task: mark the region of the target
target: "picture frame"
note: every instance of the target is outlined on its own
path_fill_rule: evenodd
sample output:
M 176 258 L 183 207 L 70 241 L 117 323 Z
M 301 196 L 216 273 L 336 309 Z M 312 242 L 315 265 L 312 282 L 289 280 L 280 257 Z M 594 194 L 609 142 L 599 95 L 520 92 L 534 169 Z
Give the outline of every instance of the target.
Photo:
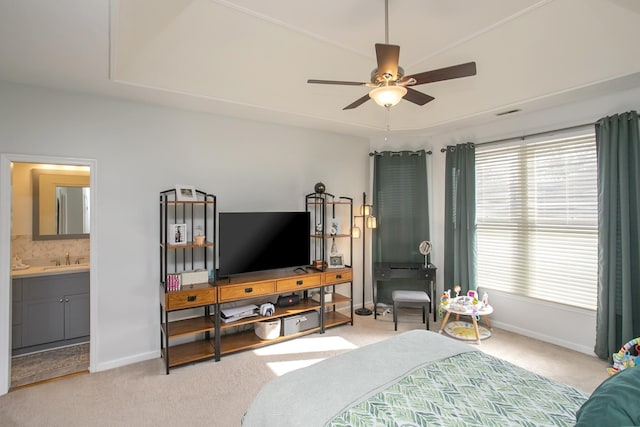
M 193 202 L 197 201 L 197 194 L 194 186 L 186 185 L 175 185 L 176 195 L 176 201 L 180 201 Z
M 169 224 L 167 239 L 169 245 L 187 245 L 187 224 L 182 224 Z
M 344 268 L 345 266 L 344 255 L 340 253 L 334 253 L 329 255 L 328 259 L 328 263 L 327 267 L 331 269 L 332 268 Z

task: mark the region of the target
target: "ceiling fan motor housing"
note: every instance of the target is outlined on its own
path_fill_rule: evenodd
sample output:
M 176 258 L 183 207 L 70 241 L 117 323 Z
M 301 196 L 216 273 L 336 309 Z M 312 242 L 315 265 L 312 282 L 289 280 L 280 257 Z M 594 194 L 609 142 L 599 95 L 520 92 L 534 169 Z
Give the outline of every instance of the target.
M 404 75 L 404 69 L 398 65 L 397 71 L 397 75 L 396 79 L 392 80 L 392 76 L 388 75 L 389 74 L 378 75 L 378 68 L 374 68 L 371 73 L 371 82 L 377 85 L 383 85 L 389 82 L 396 82 L 400 80 Z

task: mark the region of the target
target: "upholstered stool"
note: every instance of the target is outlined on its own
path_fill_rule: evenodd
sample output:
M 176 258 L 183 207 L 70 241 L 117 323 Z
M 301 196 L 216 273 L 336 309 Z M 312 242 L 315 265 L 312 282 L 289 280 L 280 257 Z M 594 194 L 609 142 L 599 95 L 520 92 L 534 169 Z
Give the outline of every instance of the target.
M 429 330 L 429 316 L 426 315 L 428 309 L 430 305 L 430 299 L 427 293 L 423 291 L 394 290 L 392 293 L 393 307 L 394 330 L 397 330 L 397 326 L 398 308 L 403 307 L 422 307 L 422 312 L 423 320 L 426 324 L 426 329 Z

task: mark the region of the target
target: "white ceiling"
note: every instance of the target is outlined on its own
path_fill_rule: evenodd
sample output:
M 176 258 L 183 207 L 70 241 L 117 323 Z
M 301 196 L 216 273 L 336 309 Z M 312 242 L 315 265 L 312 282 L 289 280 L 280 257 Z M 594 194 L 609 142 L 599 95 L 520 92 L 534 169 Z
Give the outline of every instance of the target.
M 384 0 L 317 1 L 301 0 L 81 0 L 0 0 L 0 79 L 135 100 L 188 109 L 370 137 L 385 131 L 388 122 L 391 131 L 415 134 L 477 120 L 497 120 L 495 113 L 518 108 L 526 112 L 640 86 L 640 0 L 389 0 L 389 43 L 401 45 L 400 64 L 408 75 L 470 61 L 477 62 L 477 76 L 413 87 L 437 99 L 421 107 L 403 100 L 388 113 L 371 101 L 347 112 L 341 109 L 368 92 L 363 86 L 307 85 L 306 79 L 366 81 L 376 64 L 374 44 L 385 42 Z

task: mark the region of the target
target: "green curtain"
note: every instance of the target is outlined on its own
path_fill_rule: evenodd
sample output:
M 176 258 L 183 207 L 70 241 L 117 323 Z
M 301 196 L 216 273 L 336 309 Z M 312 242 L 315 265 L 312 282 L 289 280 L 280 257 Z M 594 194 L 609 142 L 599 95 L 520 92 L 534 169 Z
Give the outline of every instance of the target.
M 477 289 L 477 257 L 476 200 L 475 155 L 475 145 L 470 143 L 453 146 L 448 146 L 446 151 L 445 182 L 445 205 L 444 280 L 444 289 L 450 289 L 455 285 L 460 285 L 463 292 Z
M 602 118 L 595 124 L 598 171 L 598 229 L 599 233 L 598 256 L 598 300 L 595 353 L 601 358 L 606 359 L 619 350 L 622 345 L 634 338 L 640 336 L 640 144 L 637 112 L 632 111 L 627 113 Z
M 374 159 L 373 200 L 374 212 L 378 222 L 377 227 L 374 231 L 372 262 L 424 262 L 424 257 L 419 253 L 418 246 L 424 240 L 429 240 L 429 223 L 426 160 L 427 155 L 423 149 L 419 151 L 383 152 L 375 154 Z

